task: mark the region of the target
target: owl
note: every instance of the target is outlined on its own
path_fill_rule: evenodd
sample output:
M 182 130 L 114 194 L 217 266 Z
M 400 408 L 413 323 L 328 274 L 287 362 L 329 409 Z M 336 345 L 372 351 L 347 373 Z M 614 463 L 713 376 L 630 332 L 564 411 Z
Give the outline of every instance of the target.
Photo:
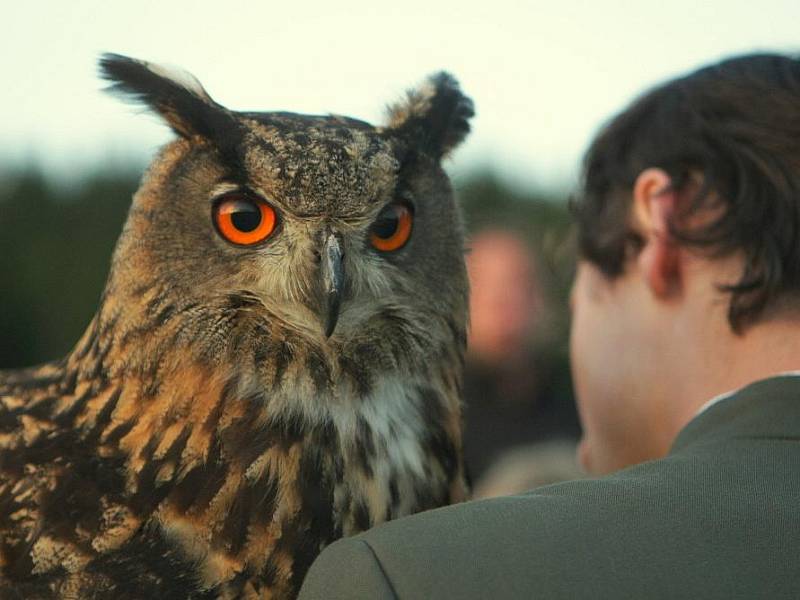
M 0 373 L 0 598 L 286 598 L 295 596 L 308 568 L 325 545 L 384 521 L 465 499 L 461 447 L 460 384 L 468 316 L 462 223 L 442 161 L 467 135 L 474 108 L 450 74 L 435 74 L 389 109 L 388 124 L 378 127 L 345 116 L 311 116 L 286 112 L 235 112 L 216 103 L 192 75 L 111 53 L 102 57 L 99 66 L 112 91 L 157 113 L 177 135 L 154 159 L 134 196 L 96 313 L 82 338 L 65 358 L 36 368 Z

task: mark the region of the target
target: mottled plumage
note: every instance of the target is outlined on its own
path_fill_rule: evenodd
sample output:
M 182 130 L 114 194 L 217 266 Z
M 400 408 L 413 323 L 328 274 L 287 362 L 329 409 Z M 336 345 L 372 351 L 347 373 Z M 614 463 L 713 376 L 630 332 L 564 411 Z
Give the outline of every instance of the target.
M 391 110 L 389 125 L 379 128 L 347 117 L 231 112 L 215 103 L 193 78 L 120 56 L 106 54 L 100 65 L 113 90 L 158 112 L 179 136 L 156 157 L 133 201 L 95 318 L 73 351 L 62 360 L 33 369 L 0 373 L 0 598 L 237 598 L 294 596 L 310 563 L 327 543 L 393 518 L 463 499 L 459 390 L 468 313 L 461 222 L 440 160 L 465 137 L 473 108 L 450 75 L 438 73 Z M 276 230 L 265 243 L 243 247 L 226 242 L 211 221 L 216 201 L 233 193 L 264 198 L 278 214 Z M 414 212 L 409 242 L 395 252 L 378 252 L 368 241 L 382 210 L 400 200 Z

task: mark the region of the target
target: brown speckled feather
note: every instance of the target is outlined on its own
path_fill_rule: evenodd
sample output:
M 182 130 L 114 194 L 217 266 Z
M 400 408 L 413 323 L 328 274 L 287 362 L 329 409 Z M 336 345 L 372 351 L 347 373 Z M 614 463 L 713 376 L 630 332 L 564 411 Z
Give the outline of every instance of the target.
M 427 104 L 419 96 L 383 130 L 340 117 L 306 117 L 284 113 L 233 113 L 215 104 L 194 81 L 178 80 L 149 64 L 113 56 L 103 59 L 107 78 L 163 115 L 180 137 L 158 156 L 135 197 L 96 317 L 66 359 L 29 370 L 0 373 L 0 598 L 284 598 L 294 596 L 311 562 L 326 544 L 387 520 L 464 499 L 459 392 L 467 316 L 461 226 L 439 158 L 464 136 L 452 128 L 465 127 L 468 103 L 448 77 L 431 80 Z M 232 188 L 267 197 L 281 215 L 281 228 L 267 244 L 251 249 L 227 245 L 210 224 L 214 199 Z M 366 246 L 369 227 L 384 206 L 398 196 L 413 204 L 415 220 L 412 240 L 393 256 L 380 256 Z M 325 234 L 341 240 L 346 283 L 335 333 L 325 336 L 326 307 L 320 289 L 319 245 Z

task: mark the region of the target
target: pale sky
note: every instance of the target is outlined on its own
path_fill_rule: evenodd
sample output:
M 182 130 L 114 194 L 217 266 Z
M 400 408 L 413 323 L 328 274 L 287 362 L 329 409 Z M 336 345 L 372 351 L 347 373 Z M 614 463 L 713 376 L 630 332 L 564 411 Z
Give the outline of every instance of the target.
M 127 161 L 142 164 L 172 134 L 156 120 L 100 92 L 102 85 L 95 75 L 98 53 L 110 51 L 179 66 L 195 74 L 217 101 L 233 109 L 270 110 L 345 114 L 375 123 L 382 120 L 385 105 L 432 72 L 445 69 L 453 73 L 477 105 L 472 134 L 448 167 L 456 178 L 478 165 L 490 166 L 519 183 L 561 188 L 573 183 L 582 152 L 599 125 L 639 93 L 659 81 L 735 53 L 762 50 L 800 51 L 800 4 L 797 0 L 625 1 L 405 1 L 393 4 L 363 0 L 328 2 L 153 1 L 73 0 L 4 1 L 0 50 L 3 87 L 0 98 L 0 165 L 33 158 L 61 176 Z

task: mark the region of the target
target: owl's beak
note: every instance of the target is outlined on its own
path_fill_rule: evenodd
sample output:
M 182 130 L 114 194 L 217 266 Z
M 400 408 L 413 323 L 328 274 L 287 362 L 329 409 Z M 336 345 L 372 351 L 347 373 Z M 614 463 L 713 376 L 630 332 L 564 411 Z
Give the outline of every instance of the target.
M 338 321 L 344 280 L 343 255 L 340 244 L 335 235 L 331 233 L 327 238 L 324 245 L 322 265 L 322 276 L 326 299 L 326 317 L 325 334 L 328 338 L 333 334 Z

